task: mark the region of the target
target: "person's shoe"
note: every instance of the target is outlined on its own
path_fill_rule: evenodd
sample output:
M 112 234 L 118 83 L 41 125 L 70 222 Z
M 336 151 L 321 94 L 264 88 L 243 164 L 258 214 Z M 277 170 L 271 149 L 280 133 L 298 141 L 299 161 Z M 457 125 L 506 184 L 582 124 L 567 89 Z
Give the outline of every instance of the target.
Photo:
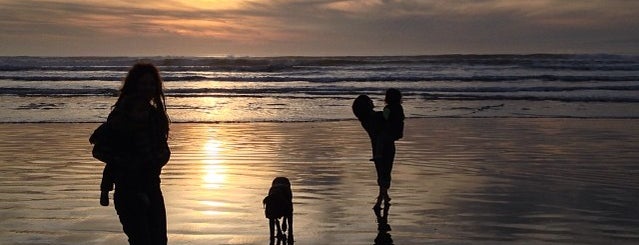
M 108 206 L 109 204 L 109 197 L 108 192 L 101 192 L 100 199 L 100 205 L 104 206 Z

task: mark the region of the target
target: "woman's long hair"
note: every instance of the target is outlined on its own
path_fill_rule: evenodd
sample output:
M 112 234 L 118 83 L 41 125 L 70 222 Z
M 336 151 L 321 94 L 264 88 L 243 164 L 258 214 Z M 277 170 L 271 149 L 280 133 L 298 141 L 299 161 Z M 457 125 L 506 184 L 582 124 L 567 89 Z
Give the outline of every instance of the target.
M 159 71 L 152 63 L 136 63 L 129 71 L 124 81 L 117 101 L 112 108 L 119 108 L 123 107 L 128 103 L 123 103 L 124 99 L 139 93 L 137 84 L 143 76 L 149 74 L 153 77 L 155 90 L 151 100 L 153 105 L 158 111 L 160 121 L 159 124 L 161 133 L 166 137 L 168 137 L 169 125 L 170 121 L 167 113 L 166 112 L 165 98 L 163 84 Z
M 354 101 L 352 105 L 352 110 L 355 116 L 361 121 L 365 119 L 365 117 L 370 116 L 371 112 L 373 112 L 374 106 L 372 100 L 366 95 L 359 95 Z

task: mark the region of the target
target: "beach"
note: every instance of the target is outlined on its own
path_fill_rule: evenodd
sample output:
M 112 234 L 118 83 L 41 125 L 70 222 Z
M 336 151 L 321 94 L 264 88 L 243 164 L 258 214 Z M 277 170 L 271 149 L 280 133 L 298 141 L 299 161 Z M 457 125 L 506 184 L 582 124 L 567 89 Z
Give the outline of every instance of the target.
M 636 244 L 639 240 L 639 125 L 637 119 L 503 118 L 407 118 L 404 138 L 398 142 L 390 195 L 392 200 L 387 222 L 392 229 L 388 233 L 395 244 Z M 293 192 L 295 240 L 299 244 L 373 244 L 378 234 L 378 225 L 372 209 L 377 191 L 375 170 L 370 159 L 370 142 L 358 122 L 353 120 L 306 122 L 196 123 L 172 123 L 170 133 L 171 159 L 162 174 L 162 187 L 167 205 L 169 244 L 268 244 L 268 228 L 262 203 L 274 176 L 285 176 L 291 179 Z M 103 164 L 92 158 L 88 136 L 99 125 L 95 123 L 2 123 L 0 130 L 0 244 L 127 244 L 113 207 L 99 206 L 99 185 Z

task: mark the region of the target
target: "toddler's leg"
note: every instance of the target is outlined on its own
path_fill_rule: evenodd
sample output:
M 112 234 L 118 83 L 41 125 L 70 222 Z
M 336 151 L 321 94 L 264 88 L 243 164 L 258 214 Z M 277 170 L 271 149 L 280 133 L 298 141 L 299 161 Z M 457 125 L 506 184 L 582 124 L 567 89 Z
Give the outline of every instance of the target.
M 100 200 L 100 205 L 104 206 L 108 206 L 109 204 L 109 197 L 108 193 L 110 192 L 106 191 L 101 191 Z

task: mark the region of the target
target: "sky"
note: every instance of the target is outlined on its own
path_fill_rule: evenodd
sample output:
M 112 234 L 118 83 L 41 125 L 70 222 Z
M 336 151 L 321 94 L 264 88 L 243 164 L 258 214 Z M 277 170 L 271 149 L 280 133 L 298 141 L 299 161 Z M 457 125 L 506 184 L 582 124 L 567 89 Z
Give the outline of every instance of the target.
M 633 0 L 208 0 L 177 1 L 173 0 L 138 1 L 130 0 L 0 0 L 0 56 L 228 56 L 278 56 L 301 55 L 305 56 L 472 54 L 588 53 L 639 54 L 639 1 Z

